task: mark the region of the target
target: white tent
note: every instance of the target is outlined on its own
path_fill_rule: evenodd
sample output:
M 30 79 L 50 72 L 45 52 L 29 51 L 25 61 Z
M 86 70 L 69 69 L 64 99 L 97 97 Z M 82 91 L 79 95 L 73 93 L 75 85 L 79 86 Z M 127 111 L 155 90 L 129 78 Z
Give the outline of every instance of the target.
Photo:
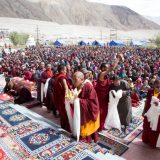
M 36 41 L 35 41 L 34 37 L 30 36 L 29 37 L 26 44 L 27 47 L 31 46 L 35 46 L 36 45 Z
M 138 47 L 143 46 L 146 44 L 142 41 L 134 40 L 132 40 L 130 44 L 130 46 L 138 46 L 136 47 L 140 46 Z
M 9 46 L 10 45 L 11 47 L 12 44 L 10 40 L 8 39 L 10 38 L 3 38 L 5 39 L 0 39 L 0 46 L 3 47 L 6 45 Z

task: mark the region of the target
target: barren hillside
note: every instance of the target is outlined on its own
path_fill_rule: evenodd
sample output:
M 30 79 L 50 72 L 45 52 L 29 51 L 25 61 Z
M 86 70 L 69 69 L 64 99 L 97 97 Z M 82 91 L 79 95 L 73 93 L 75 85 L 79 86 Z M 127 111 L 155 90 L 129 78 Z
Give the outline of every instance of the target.
M 145 18 L 128 8 L 127 7 L 106 5 L 88 2 L 84 0 L 0 0 L 0 17 L 4 17 L 32 19 L 46 21 L 50 21 L 62 24 L 82 25 L 87 26 L 99 26 L 124 30 L 143 29 L 159 29 L 160 27 L 159 25 Z

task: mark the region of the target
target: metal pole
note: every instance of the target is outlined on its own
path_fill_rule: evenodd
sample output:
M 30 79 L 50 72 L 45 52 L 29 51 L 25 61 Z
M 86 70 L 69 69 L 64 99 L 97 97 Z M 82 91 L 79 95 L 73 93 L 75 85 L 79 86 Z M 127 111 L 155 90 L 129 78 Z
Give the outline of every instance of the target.
M 35 45 L 39 45 L 39 30 L 38 25 L 36 29 L 37 40 L 37 44 Z

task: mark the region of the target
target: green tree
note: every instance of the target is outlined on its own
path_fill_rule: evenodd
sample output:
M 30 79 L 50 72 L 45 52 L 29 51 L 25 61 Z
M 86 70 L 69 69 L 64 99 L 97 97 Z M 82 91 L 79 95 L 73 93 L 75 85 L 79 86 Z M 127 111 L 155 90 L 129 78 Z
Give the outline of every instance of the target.
M 159 33 L 156 38 L 155 41 L 156 46 L 157 44 L 157 47 L 160 47 L 160 33 Z
M 23 45 L 25 45 L 28 39 L 29 35 L 25 33 L 19 33 L 18 36 L 18 40 L 19 38 L 18 42 L 19 40 L 18 44 Z
M 19 39 L 18 41 L 19 37 L 18 39 L 18 33 L 16 32 L 11 32 L 9 36 L 10 39 L 13 44 L 13 45 L 17 46 Z
M 51 40 L 49 40 L 48 43 L 48 45 L 52 46 L 53 45 L 53 41 Z
M 9 36 L 9 37 L 11 41 L 15 46 L 20 45 L 25 45 L 28 39 L 29 35 L 25 33 L 23 33 L 11 32 Z

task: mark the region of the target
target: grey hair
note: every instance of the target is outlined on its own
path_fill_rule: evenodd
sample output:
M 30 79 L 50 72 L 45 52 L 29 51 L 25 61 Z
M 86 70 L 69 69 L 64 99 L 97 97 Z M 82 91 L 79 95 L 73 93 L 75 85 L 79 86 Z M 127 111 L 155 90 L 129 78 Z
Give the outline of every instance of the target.
M 78 71 L 74 73 L 76 74 L 75 75 L 79 78 L 83 80 L 84 78 L 84 74 L 82 72 Z

